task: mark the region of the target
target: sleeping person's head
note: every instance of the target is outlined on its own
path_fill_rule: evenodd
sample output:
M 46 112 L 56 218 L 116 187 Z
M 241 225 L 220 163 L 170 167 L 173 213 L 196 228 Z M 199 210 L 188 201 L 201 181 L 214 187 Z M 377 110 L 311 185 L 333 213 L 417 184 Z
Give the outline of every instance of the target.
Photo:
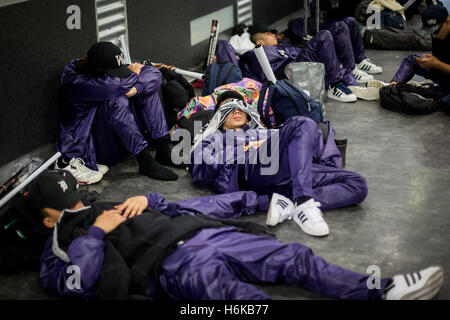
M 278 44 L 278 40 L 276 34 L 277 33 L 272 30 L 270 30 L 268 26 L 264 24 L 260 23 L 255 23 L 248 29 L 250 29 L 251 41 L 257 45 L 268 46 L 275 46 Z
M 46 227 L 53 228 L 59 220 L 63 210 L 69 209 L 74 210 L 84 207 L 84 205 L 81 200 L 81 195 L 78 191 L 78 183 L 77 181 L 70 172 L 62 170 L 50 170 L 43 173 L 28 186 L 24 194 L 31 206 L 39 216 L 39 218 Z
M 219 109 L 224 112 L 225 119 L 224 120 L 221 129 L 224 130 L 232 129 L 237 130 L 241 129 L 244 125 L 248 123 L 249 118 L 246 112 L 242 108 L 246 103 L 244 98 L 241 94 L 233 90 L 229 90 L 222 93 L 218 96 L 215 111 L 217 112 Z

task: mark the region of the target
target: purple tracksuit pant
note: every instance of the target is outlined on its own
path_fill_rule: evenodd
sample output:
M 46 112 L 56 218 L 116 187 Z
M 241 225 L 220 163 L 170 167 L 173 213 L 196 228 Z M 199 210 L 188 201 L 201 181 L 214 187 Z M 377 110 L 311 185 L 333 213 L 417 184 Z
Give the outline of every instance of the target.
M 320 62 L 324 64 L 325 68 L 325 84 L 327 88 L 332 85 L 338 82 L 342 82 L 348 86 L 357 86 L 357 83 L 352 72 L 354 68 L 340 67 L 341 62 L 338 58 L 343 54 L 338 52 L 334 42 L 335 42 L 331 33 L 326 30 L 321 30 L 314 38 L 309 41 L 305 48 L 302 48 L 296 61 L 297 62 L 307 61 L 314 62 Z
M 293 284 L 321 295 L 332 298 L 361 300 L 380 299 L 389 279 L 381 279 L 380 289 L 368 289 L 367 284 L 368 276 L 350 271 L 328 263 L 323 259 L 314 255 L 311 249 L 299 243 L 283 243 L 273 238 L 236 232 L 233 228 L 222 228 L 220 229 L 205 229 L 183 244 L 179 246 L 177 250 L 163 261 L 160 281 L 166 293 L 175 299 L 210 300 L 262 300 L 271 298 L 265 292 L 255 287 L 252 283 L 264 283 Z
M 355 63 L 358 64 L 367 58 L 365 52 L 364 46 L 360 32 L 358 23 L 354 17 L 347 17 L 340 21 L 326 22 L 320 25 L 320 30 L 329 30 L 332 36 L 339 61 L 344 68 L 352 70 L 355 68 Z M 303 37 L 304 20 L 300 18 L 289 21 L 288 30 L 285 31 L 299 39 Z M 309 23 L 307 28 L 315 28 L 314 23 Z
M 121 161 L 130 154 L 135 155 L 139 154 L 143 149 L 147 147 L 147 139 L 152 140 L 157 139 L 168 134 L 168 128 L 161 102 L 157 93 L 136 96 L 131 99 L 123 97 L 105 102 L 104 106 L 98 108 L 92 127 L 92 135 L 94 142 L 97 162 L 107 165 L 112 165 Z
M 310 197 L 321 203 L 321 209 L 326 210 L 343 207 L 360 203 L 366 198 L 368 192 L 366 180 L 359 174 L 337 168 L 329 167 L 313 163 L 313 155 L 317 153 L 318 142 L 317 125 L 314 121 L 301 117 L 289 119 L 279 131 L 280 159 L 279 171 L 273 176 L 260 176 L 260 165 L 247 165 L 247 173 L 245 177 L 246 188 L 256 192 L 260 195 L 276 193 L 282 194 L 290 198 L 297 198 L 301 196 Z
M 419 75 L 432 80 L 439 85 L 439 89 L 443 94 L 448 95 L 450 94 L 450 76 L 444 73 L 437 70 L 428 70 L 421 68 L 415 59 L 416 55 L 410 55 L 404 59 L 398 71 L 394 76 L 392 80 L 398 83 L 405 83 L 411 80 L 415 74 Z

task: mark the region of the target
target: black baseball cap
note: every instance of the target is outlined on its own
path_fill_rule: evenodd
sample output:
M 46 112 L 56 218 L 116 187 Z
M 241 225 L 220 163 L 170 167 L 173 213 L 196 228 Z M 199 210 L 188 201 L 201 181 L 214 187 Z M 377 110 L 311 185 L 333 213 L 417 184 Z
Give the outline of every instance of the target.
M 249 32 L 251 37 L 256 34 L 258 33 L 262 33 L 271 32 L 275 34 L 277 34 L 277 30 L 270 29 L 268 25 L 264 23 L 255 23 L 249 27 Z
M 97 42 L 91 46 L 87 53 L 88 59 L 88 64 L 98 73 L 106 73 L 112 76 L 116 77 L 123 78 L 127 77 L 133 73 L 128 67 L 125 63 L 125 59 L 123 53 L 119 47 L 110 42 Z
M 444 6 L 438 5 L 433 5 L 429 7 L 422 13 L 422 20 L 424 28 L 428 30 L 432 33 L 436 32 L 441 28 L 443 24 L 447 19 L 449 15 L 448 11 Z
M 34 209 L 39 210 L 45 208 L 49 208 L 58 210 L 71 209 L 81 198 L 81 194 L 77 191 L 78 187 L 78 183 L 74 176 L 69 171 L 61 170 L 48 170 L 43 173 L 32 182 L 25 190 L 24 195 Z

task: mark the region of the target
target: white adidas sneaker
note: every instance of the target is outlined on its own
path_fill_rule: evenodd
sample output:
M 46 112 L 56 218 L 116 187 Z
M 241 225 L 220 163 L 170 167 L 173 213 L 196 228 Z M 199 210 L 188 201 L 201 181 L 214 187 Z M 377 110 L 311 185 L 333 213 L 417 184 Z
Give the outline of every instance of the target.
M 380 99 L 380 89 L 375 87 L 367 87 L 353 86 L 349 86 L 349 89 L 356 95 L 358 99 L 369 100 L 369 101 L 378 100 Z
M 374 77 L 361 70 L 359 70 L 356 66 L 354 70 L 353 69 L 353 74 L 355 78 L 359 84 L 365 84 L 369 81 L 374 79 Z
M 329 234 L 329 228 L 327 224 L 323 218 L 323 215 L 319 207 L 322 204 L 311 199 L 297 206 L 295 214 L 293 215 L 293 219 L 300 227 L 304 232 L 310 235 L 315 236 L 325 236 Z
M 357 68 L 360 70 L 365 72 L 369 74 L 378 74 L 383 72 L 383 71 L 382 67 L 376 65 L 369 60 L 371 59 L 366 59 L 364 60 L 358 64 L 357 63 Z
M 101 174 L 102 172 L 102 175 L 104 175 L 109 171 L 109 167 L 105 165 L 99 164 L 97 164 L 98 170 Z
M 296 209 L 294 203 L 288 198 L 276 193 L 274 193 L 272 197 L 269 209 L 267 214 L 266 225 L 273 227 L 286 220 L 291 220 Z
M 434 266 L 420 271 L 408 274 L 394 276 L 392 284 L 387 289 L 386 287 L 387 292 L 384 297 L 387 300 L 431 300 L 438 292 L 442 285 L 444 277 L 443 268 Z
M 345 85 L 341 83 L 340 83 L 332 87 L 330 87 L 327 94 L 330 99 L 336 100 L 342 102 L 356 102 L 357 98 L 355 94 Z
M 84 161 L 78 158 L 72 158 L 67 166 L 62 168 L 59 167 L 57 161 L 55 165 L 55 169 L 64 170 L 71 172 L 72 174 L 77 180 L 79 184 L 93 184 L 99 182 L 103 178 L 103 174 L 99 171 L 95 171 L 90 169 L 86 167 Z

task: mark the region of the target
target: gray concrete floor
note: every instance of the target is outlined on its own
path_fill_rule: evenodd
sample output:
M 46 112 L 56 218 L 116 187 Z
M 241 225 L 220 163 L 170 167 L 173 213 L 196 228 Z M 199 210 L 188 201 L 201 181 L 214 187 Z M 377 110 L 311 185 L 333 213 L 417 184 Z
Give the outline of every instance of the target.
M 425 116 L 412 116 L 388 112 L 380 107 L 378 101 L 360 101 L 348 105 L 331 101 L 326 102 L 326 119 L 331 121 L 339 135 L 348 137 L 347 158 L 347 169 L 362 174 L 368 181 L 369 193 L 367 198 L 361 205 L 325 212 L 325 218 L 330 227 L 330 235 L 324 238 L 313 238 L 302 232 L 294 222 L 286 222 L 273 229 L 280 241 L 300 242 L 312 248 L 314 252 L 334 264 L 365 274 L 369 266 L 376 265 L 380 267 L 382 277 L 419 270 L 431 265 L 441 265 L 447 273 L 450 269 L 450 247 L 449 238 L 450 222 L 448 206 L 450 194 L 450 117 L 440 112 Z M 154 192 L 161 193 L 169 202 L 213 194 L 207 190 L 198 188 L 193 185 L 187 172 L 183 170 L 175 170 L 180 176 L 179 181 L 164 183 L 137 174 L 137 161 L 129 159 L 111 168 L 100 184 L 88 187 L 101 193 L 100 200 L 111 201 L 120 201 L 130 196 Z M 51 299 L 55 297 L 42 291 L 37 273 L 24 272 L 10 277 L 0 276 L 0 299 Z M 384 68 L 384 73 L 376 77 L 381 80 L 389 81 L 408 52 L 380 51 L 368 51 L 368 56 Z M 274 299 L 321 299 L 316 295 L 292 286 L 262 286 Z M 450 299 L 450 281 L 448 275 L 441 290 L 435 299 Z M 261 224 L 265 223 L 265 213 L 261 212 L 254 216 L 245 218 Z

